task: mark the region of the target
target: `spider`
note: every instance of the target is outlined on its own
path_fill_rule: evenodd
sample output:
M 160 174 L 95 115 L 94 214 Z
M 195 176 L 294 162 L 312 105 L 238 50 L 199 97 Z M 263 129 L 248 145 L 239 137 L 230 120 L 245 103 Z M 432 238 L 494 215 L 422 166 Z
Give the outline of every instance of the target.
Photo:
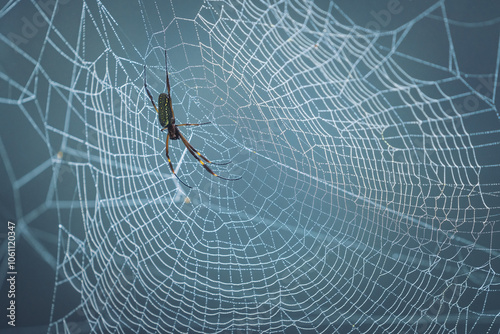
M 214 176 L 226 180 L 233 181 L 241 179 L 241 176 L 237 178 L 226 178 L 218 175 L 209 168 L 206 163 L 218 165 L 228 165 L 231 161 L 224 163 L 214 163 L 209 160 L 194 148 L 180 132 L 178 127 L 185 126 L 196 126 L 208 124 L 211 122 L 199 123 L 188 123 L 176 125 L 170 92 L 169 78 L 167 64 L 167 53 L 165 49 L 165 63 L 166 77 L 167 93 L 161 93 L 158 98 L 158 109 L 147 86 L 146 77 L 146 66 L 144 66 L 144 85 L 146 92 L 158 115 L 159 121 L 162 128 L 161 131 L 168 130 L 166 141 L 166 155 L 171 171 L 183 185 L 189 188 L 192 188 L 181 180 L 174 170 L 169 154 L 169 139 L 176 140 L 181 139 L 190 154 L 200 162 L 205 169 L 207 171 Z

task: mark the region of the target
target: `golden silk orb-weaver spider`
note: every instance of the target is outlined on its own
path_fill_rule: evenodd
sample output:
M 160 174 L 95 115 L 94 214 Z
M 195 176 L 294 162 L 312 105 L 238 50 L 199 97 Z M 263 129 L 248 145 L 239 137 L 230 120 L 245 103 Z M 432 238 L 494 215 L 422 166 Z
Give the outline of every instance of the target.
M 144 85 L 146 92 L 158 115 L 159 121 L 162 128 L 161 131 L 168 130 L 166 141 L 166 155 L 172 173 L 176 176 L 179 181 L 187 187 L 192 188 L 181 180 L 177 174 L 176 174 L 169 156 L 169 139 L 176 140 L 181 139 L 189 153 L 200 162 L 203 167 L 212 175 L 225 180 L 235 181 L 241 179 L 241 176 L 237 178 L 226 178 L 218 175 L 209 168 L 206 163 L 218 165 L 228 165 L 231 161 L 224 163 L 215 163 L 210 161 L 194 148 L 180 132 L 178 127 L 185 126 L 196 126 L 208 124 L 211 122 L 199 123 L 188 123 L 176 125 L 170 92 L 169 75 L 167 65 L 167 53 L 165 49 L 165 63 L 166 77 L 167 93 L 161 93 L 158 98 L 158 109 L 149 90 L 147 85 L 146 74 L 146 66 L 144 66 Z

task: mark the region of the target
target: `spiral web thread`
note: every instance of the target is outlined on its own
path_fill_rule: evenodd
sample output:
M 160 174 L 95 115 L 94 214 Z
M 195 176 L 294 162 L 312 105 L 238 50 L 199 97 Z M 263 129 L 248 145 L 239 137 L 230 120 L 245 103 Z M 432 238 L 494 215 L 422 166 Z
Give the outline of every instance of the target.
M 27 212 L 19 205 L 16 210 L 35 246 L 37 236 L 29 233 L 29 223 L 51 210 L 57 212 L 59 223 L 56 257 L 39 247 L 47 262 L 54 263 L 56 277 L 49 332 L 62 333 L 78 327 L 91 332 L 258 332 L 307 331 L 329 332 L 446 333 L 460 326 L 466 330 L 498 330 L 500 286 L 498 173 L 500 161 L 489 152 L 499 152 L 499 117 L 495 104 L 499 59 L 497 32 L 488 72 L 474 73 L 463 70 L 459 36 L 467 31 L 498 31 L 500 18 L 468 24 L 448 17 L 448 3 L 441 0 L 412 16 L 397 28 L 383 32 L 358 24 L 333 2 L 323 9 L 309 2 L 286 1 L 268 3 L 207 1 L 199 8 L 185 8 L 178 2 L 139 2 L 128 10 L 99 2 L 63 3 L 49 16 L 35 1 L 31 4 L 47 23 L 39 54 L 30 54 L 3 34 L 2 45 L 15 51 L 32 71 L 24 81 L 1 74 L 2 85 L 8 87 L 0 103 L 15 106 L 31 123 L 48 150 L 47 159 L 20 176 L 12 167 L 10 179 L 16 195 L 48 168 L 52 175 L 45 202 Z M 163 51 L 166 47 L 176 122 L 212 122 L 201 127 L 180 128 L 193 146 L 213 161 L 232 163 L 212 168 L 224 177 L 244 176 L 234 183 L 210 176 L 179 142 L 170 142 L 170 153 L 178 176 L 193 188 L 185 188 L 170 172 L 165 154 L 165 135 L 143 87 L 145 64 L 148 84 L 154 98 L 166 90 Z M 14 153 L 1 144 L 1 155 L 7 166 Z M 433 42 L 434 51 L 424 56 L 420 49 Z M 80 18 L 69 23 L 63 19 L 68 12 Z M 2 11 L 16 11 L 15 2 Z M 76 301 L 68 307 L 70 295 Z

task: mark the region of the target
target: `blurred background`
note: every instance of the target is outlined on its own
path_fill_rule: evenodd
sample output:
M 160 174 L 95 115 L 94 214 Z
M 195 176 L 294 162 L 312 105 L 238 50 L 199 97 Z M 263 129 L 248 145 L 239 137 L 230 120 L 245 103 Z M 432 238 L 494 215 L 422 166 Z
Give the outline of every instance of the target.
M 308 1 L 162 1 L 121 3 L 108 1 L 35 1 L 10 1 L 0 6 L 0 256 L 0 308 L 5 310 L 13 298 L 8 297 L 8 221 L 15 223 L 16 328 L 9 326 L 4 315 L 0 327 L 4 333 L 142 333 L 152 332 L 243 333 L 249 332 L 428 333 L 499 333 L 500 253 L 499 233 L 500 204 L 500 118 L 498 110 L 498 78 L 500 62 L 500 5 L 495 1 Z M 185 149 L 181 141 L 170 141 L 170 155 L 178 176 L 191 188 L 185 186 L 171 174 L 165 154 L 166 135 L 144 90 L 145 75 L 154 100 L 165 90 L 165 49 L 176 123 L 211 123 L 203 126 L 179 128 L 193 146 L 212 161 L 232 163 L 212 167 L 217 174 L 242 180 L 228 181 L 211 176 Z

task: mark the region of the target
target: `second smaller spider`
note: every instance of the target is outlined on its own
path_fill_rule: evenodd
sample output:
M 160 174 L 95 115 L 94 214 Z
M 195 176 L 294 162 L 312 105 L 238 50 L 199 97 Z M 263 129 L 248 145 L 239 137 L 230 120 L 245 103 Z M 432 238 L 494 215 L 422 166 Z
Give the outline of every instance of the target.
M 172 173 L 176 176 L 179 181 L 187 187 L 192 188 L 181 180 L 175 172 L 169 154 L 169 139 L 176 140 L 181 139 L 190 154 L 200 162 L 205 169 L 207 171 L 214 176 L 226 180 L 234 181 L 241 179 L 241 176 L 237 178 L 226 178 L 218 175 L 212 171 L 210 167 L 207 166 L 207 163 L 218 165 L 225 165 L 229 163 L 214 163 L 209 160 L 194 148 L 180 132 L 178 127 L 185 126 L 196 126 L 208 124 L 211 122 L 201 123 L 187 123 L 176 125 L 175 120 L 170 92 L 169 76 L 167 66 L 167 53 L 165 49 L 165 61 L 166 77 L 167 93 L 161 93 L 158 98 L 158 109 L 147 86 L 146 77 L 146 68 L 144 65 L 144 85 L 146 92 L 158 115 L 159 121 L 162 128 L 161 131 L 168 130 L 166 141 L 166 155 Z

